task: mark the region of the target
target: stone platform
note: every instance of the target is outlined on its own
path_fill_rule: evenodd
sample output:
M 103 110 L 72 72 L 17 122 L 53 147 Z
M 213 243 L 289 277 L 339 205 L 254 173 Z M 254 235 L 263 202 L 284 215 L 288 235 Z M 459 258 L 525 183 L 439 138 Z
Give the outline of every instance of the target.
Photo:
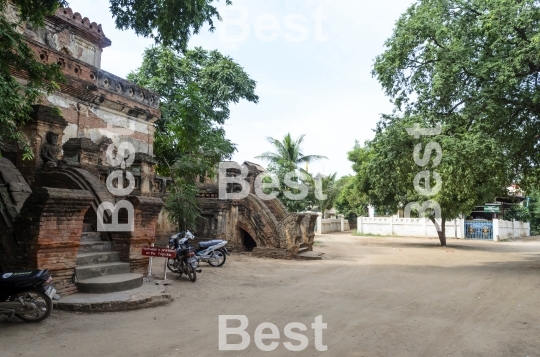
M 173 295 L 168 291 L 166 286 L 158 285 L 154 282 L 148 282 L 135 289 L 111 293 L 99 294 L 92 294 L 78 293 L 61 298 L 61 300 L 54 302 L 54 308 L 62 310 L 85 312 L 108 312 L 132 310 L 166 305 L 174 300 Z

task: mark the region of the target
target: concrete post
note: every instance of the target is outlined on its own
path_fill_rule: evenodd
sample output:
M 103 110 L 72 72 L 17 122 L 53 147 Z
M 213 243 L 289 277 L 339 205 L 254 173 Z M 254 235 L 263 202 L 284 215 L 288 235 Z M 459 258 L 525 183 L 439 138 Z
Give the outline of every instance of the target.
M 357 217 L 357 232 L 362 234 L 363 232 L 363 227 L 362 225 L 363 217 Z
M 341 232 L 344 232 L 345 230 L 345 226 L 344 215 L 340 214 L 341 215 L 338 215 L 339 220 L 340 218 L 341 228 Z
M 317 223 L 317 234 L 322 234 L 322 213 L 320 212 L 318 212 Z
M 499 221 L 499 219 L 493 219 L 492 223 L 493 225 L 493 240 L 495 241 L 499 241 L 500 239 Z
M 393 224 L 394 217 L 392 215 L 390 218 L 390 235 L 394 235 Z

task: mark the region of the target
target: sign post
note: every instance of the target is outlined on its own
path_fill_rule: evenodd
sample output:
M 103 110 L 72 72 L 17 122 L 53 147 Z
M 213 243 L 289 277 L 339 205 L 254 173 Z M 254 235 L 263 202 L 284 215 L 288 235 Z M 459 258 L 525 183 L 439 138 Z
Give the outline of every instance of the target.
M 152 243 L 151 247 L 142 247 L 142 255 L 150 257 L 149 261 L 148 278 L 149 282 L 152 270 L 152 263 L 153 257 L 161 257 L 165 258 L 164 275 L 164 280 L 166 280 L 167 267 L 167 263 L 168 259 L 174 259 L 176 256 L 176 252 L 174 249 L 153 247 L 155 246 Z

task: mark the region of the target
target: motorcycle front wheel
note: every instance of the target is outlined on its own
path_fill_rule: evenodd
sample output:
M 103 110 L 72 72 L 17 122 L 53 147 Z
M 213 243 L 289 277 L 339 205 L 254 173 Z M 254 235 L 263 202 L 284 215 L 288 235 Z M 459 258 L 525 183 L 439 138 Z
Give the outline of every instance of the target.
M 223 265 L 225 263 L 226 259 L 226 254 L 221 250 L 215 250 L 212 255 L 209 259 L 208 262 L 211 266 L 215 267 L 219 267 Z
M 187 274 L 189 279 L 193 282 L 197 281 L 196 280 L 196 272 L 195 268 L 194 268 L 190 265 L 192 264 L 186 263 Z
M 40 322 L 49 317 L 53 309 L 52 299 L 43 292 L 36 290 L 32 290 L 30 291 L 22 292 L 15 294 L 11 297 L 11 301 L 19 301 L 21 297 L 24 302 L 32 306 L 27 306 L 23 307 L 15 313 L 15 316 L 26 322 Z

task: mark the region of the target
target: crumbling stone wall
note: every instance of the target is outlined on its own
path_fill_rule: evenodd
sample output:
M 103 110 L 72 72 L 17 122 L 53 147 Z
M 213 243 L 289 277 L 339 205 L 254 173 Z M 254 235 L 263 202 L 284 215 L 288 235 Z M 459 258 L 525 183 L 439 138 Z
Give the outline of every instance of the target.
M 253 183 L 256 176 L 262 172 L 261 166 L 251 163 L 245 163 L 250 173 L 246 179 L 250 184 L 250 193 L 246 198 L 238 200 L 225 200 L 219 199 L 219 185 L 215 183 L 199 184 L 198 204 L 202 210 L 202 216 L 195 230 L 199 237 L 215 239 L 225 239 L 229 241 L 229 247 L 233 250 L 242 251 L 246 249 L 244 239 L 249 235 L 255 242 L 257 246 L 253 251 L 254 255 L 290 259 L 296 255 L 301 245 L 305 243 L 312 249 L 315 232 L 314 231 L 317 215 L 312 213 L 289 213 L 279 200 L 263 200 L 256 195 Z

